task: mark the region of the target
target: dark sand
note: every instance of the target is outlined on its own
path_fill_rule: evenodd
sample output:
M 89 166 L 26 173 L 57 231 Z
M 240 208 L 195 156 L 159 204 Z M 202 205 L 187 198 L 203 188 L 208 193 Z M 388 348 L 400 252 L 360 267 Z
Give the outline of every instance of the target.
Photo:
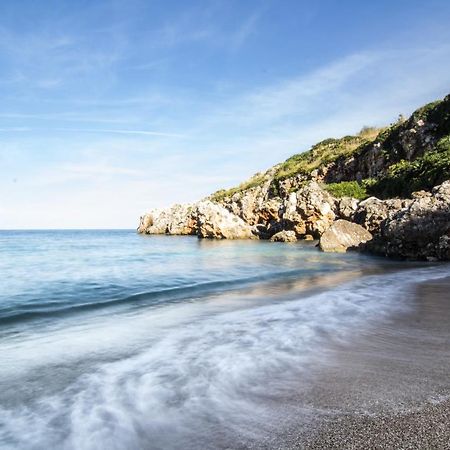
M 298 423 L 277 424 L 279 432 L 273 432 L 270 437 L 252 445 L 244 444 L 241 448 L 293 449 L 450 449 L 450 277 L 421 284 L 409 292 L 399 293 L 407 306 L 406 310 L 378 323 L 355 336 L 351 344 L 345 342 L 334 345 L 330 352 L 326 367 L 312 368 L 312 383 L 307 387 L 300 388 L 295 397 L 290 394 L 283 399 L 274 402 L 274 409 L 281 409 L 288 404 L 296 406 L 299 419 Z
M 318 378 L 318 383 L 310 393 L 313 406 L 322 408 L 323 414 L 309 432 L 288 443 L 284 448 L 329 449 L 450 449 L 450 277 L 421 284 L 417 288 L 413 299 L 411 312 L 394 317 L 380 328 L 358 337 L 358 342 L 350 347 L 337 348 L 336 365 L 324 376 Z

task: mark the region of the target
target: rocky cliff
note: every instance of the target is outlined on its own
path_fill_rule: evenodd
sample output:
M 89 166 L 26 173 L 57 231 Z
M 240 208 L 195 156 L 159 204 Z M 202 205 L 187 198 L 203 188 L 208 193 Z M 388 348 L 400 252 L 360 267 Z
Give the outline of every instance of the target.
M 191 205 L 177 205 L 165 210 L 154 210 L 141 217 L 138 232 L 152 234 L 193 234 L 203 238 L 256 238 L 277 241 L 292 241 L 300 239 L 322 239 L 322 250 L 359 248 L 389 256 L 414 259 L 448 260 L 450 256 L 450 159 L 450 96 L 418 109 L 407 120 L 400 118 L 395 124 L 383 129 L 365 128 L 356 136 L 346 136 L 340 139 L 328 139 L 317 144 L 307 151 L 296 155 L 232 189 L 218 191 L 206 199 Z

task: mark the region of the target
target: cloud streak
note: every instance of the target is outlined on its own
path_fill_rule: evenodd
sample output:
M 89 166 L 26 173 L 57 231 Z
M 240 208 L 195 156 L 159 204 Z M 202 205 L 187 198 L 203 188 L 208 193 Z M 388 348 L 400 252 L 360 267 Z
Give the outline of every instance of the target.
M 107 134 L 139 135 L 144 136 L 154 136 L 172 138 L 188 138 L 188 136 L 183 134 L 144 130 L 112 129 L 90 128 L 64 128 L 62 127 L 46 128 L 18 127 L 6 127 L 0 128 L 0 132 L 31 132 L 29 133 L 38 132 L 69 132 L 84 133 Z

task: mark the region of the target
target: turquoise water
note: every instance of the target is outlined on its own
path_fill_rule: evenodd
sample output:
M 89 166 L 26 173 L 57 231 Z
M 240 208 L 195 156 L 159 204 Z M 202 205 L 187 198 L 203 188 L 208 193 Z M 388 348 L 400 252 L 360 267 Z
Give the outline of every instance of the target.
M 274 398 L 283 397 L 290 390 L 309 382 L 308 368 L 327 363 L 329 342 L 349 339 L 361 330 L 408 306 L 406 300 L 416 282 L 450 275 L 449 267 L 399 263 L 357 254 L 321 254 L 312 243 L 285 244 L 253 241 L 209 241 L 188 237 L 141 236 L 132 231 L 0 231 L 0 448 L 51 449 L 210 448 L 237 448 L 273 432 L 281 412 L 273 407 Z M 282 411 L 283 418 L 299 415 L 298 405 Z

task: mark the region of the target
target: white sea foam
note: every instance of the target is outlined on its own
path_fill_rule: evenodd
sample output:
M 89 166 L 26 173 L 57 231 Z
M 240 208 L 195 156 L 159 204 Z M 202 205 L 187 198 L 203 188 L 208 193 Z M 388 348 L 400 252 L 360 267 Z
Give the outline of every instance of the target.
M 142 448 L 209 448 L 208 439 L 216 439 L 210 447 L 217 447 L 221 439 L 233 435 L 245 440 L 268 431 L 268 424 L 277 421 L 276 412 L 268 406 L 268 398 L 288 392 L 290 387 L 309 382 L 308 371 L 311 366 L 323 363 L 330 356 L 327 350 L 330 341 L 348 340 L 362 327 L 374 326 L 386 316 L 408 307 L 407 296 L 413 283 L 450 275 L 448 267 L 443 266 L 361 278 L 329 291 L 296 300 L 237 310 L 216 310 L 195 304 L 176 305 L 127 317 L 118 316 L 89 327 L 73 327 L 34 341 L 36 360 L 50 364 L 63 359 L 76 372 L 76 365 L 83 351 L 102 356 L 108 349 L 121 357 L 111 362 L 99 361 L 65 387 L 43 395 L 6 405 L 0 411 L 0 443 L 3 448 L 119 449 Z M 25 354 L 33 361 L 30 341 L 4 349 L 6 353 L 15 350 L 19 357 L 17 366 L 28 364 Z M 4 373 L 20 373 L 20 366 Z M 123 356 L 126 351 L 132 351 L 132 356 Z M 51 384 L 51 375 L 45 374 Z

